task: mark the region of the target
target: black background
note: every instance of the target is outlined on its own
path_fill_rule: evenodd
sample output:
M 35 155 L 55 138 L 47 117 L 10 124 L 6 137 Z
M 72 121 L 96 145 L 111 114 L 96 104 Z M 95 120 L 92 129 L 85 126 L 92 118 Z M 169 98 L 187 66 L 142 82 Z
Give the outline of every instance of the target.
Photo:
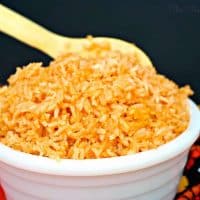
M 121 38 L 133 42 L 147 52 L 159 72 L 164 74 L 175 81 L 180 85 L 190 84 L 195 92 L 193 99 L 200 104 L 200 0 L 166 0 L 155 1 L 117 0 L 103 0 L 99 1 L 93 0 L 90 1 L 84 0 L 77 1 L 59 0 L 2 0 L 0 2 L 21 13 L 31 19 L 51 30 L 60 34 L 73 37 L 85 36 L 89 34 L 96 36 L 108 36 Z M 41 61 L 47 64 L 51 59 L 42 53 L 23 44 L 1 33 L 0 34 L 0 83 L 5 83 L 10 74 L 15 72 L 16 66 L 22 66 L 30 62 Z

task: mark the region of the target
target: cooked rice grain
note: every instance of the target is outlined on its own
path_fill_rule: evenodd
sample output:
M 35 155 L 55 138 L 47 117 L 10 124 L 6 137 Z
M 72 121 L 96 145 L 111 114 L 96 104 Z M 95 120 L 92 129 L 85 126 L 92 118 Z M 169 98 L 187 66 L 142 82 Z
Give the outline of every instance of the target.
M 17 69 L 17 72 L 8 79 L 8 86 L 0 87 L 0 142 L 17 150 L 32 154 L 55 158 L 68 158 L 77 159 L 100 158 L 119 156 L 140 152 L 155 148 L 170 141 L 178 136 L 187 128 L 190 117 L 187 102 L 187 96 L 193 94 L 189 86 L 180 88 L 174 83 L 162 75 L 156 73 L 156 70 L 151 66 L 141 66 L 138 64 L 137 57 L 133 55 L 124 54 L 114 51 L 102 50 L 90 55 L 68 54 L 61 56 L 54 61 L 47 67 L 42 67 L 42 63 L 32 63 L 25 67 Z

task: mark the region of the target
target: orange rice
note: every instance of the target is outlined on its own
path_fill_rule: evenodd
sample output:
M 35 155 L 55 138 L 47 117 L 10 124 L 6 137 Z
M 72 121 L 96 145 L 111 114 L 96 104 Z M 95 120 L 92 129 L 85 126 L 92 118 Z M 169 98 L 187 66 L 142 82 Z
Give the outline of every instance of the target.
M 106 48 L 98 49 L 92 53 L 87 55 L 77 54 L 67 54 L 59 57 L 47 67 L 42 67 L 42 63 L 32 63 L 22 68 L 18 68 L 16 73 L 8 79 L 8 86 L 4 86 L 0 88 L 0 142 L 17 150 L 29 153 L 58 159 L 61 158 L 84 159 L 93 158 L 101 158 L 126 155 L 144 151 L 155 148 L 170 141 L 179 135 L 187 128 L 190 117 L 187 102 L 187 97 L 193 93 L 189 86 L 179 88 L 174 82 L 159 74 L 156 71 L 153 66 L 142 66 L 138 64 L 136 55 L 123 54 Z

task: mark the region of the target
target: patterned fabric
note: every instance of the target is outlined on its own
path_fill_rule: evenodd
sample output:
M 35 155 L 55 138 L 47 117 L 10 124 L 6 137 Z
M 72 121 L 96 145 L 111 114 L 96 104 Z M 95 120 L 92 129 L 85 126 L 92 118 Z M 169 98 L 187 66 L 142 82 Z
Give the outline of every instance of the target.
M 193 146 L 190 151 L 190 152 L 187 164 L 186 164 L 183 175 L 180 181 L 180 183 L 178 189 L 178 193 L 176 196 L 175 200 L 200 200 L 200 137 L 195 144 Z
M 178 188 L 178 192 L 175 198 L 175 200 L 200 200 L 200 137 L 197 141 L 193 146 L 190 151 L 190 152 L 187 164 L 186 164 L 183 175 L 180 181 L 179 187 Z M 0 186 L 0 200 L 6 200 L 2 189 Z

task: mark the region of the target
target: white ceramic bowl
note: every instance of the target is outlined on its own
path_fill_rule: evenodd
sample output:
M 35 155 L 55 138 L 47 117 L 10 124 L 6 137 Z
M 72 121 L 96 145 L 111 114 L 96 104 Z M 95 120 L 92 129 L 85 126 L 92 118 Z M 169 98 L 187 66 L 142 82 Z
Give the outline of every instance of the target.
M 156 149 L 132 155 L 111 158 L 83 160 L 75 160 L 65 159 L 58 161 L 43 157 L 31 155 L 16 151 L 0 143 L 0 180 L 2 185 L 5 190 L 8 200 L 72 200 L 161 200 L 172 200 L 175 195 L 178 183 L 188 156 L 189 149 L 199 135 L 200 127 L 200 113 L 196 105 L 190 99 L 189 103 L 190 105 L 191 119 L 188 129 L 182 134 L 174 140 Z

